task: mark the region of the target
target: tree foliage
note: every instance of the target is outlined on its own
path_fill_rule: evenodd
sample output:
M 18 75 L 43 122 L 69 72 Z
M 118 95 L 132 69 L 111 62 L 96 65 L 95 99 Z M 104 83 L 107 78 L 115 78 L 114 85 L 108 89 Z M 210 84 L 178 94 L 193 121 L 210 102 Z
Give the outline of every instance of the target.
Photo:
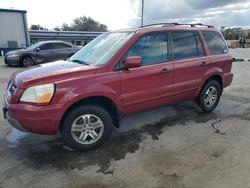
M 30 30 L 43 30 L 48 31 L 48 29 L 44 27 L 43 27 L 39 24 L 33 24 L 30 26 Z
M 245 36 L 245 34 L 242 28 L 238 27 L 236 28 L 228 28 L 222 31 L 223 34 L 225 39 L 228 40 L 238 40 L 240 36 Z
M 73 23 L 69 25 L 70 24 L 63 23 L 62 26 L 58 27 L 55 27 L 54 30 L 59 31 L 107 31 L 107 26 L 105 24 L 101 24 L 90 17 L 83 16 L 75 19 L 74 19 Z

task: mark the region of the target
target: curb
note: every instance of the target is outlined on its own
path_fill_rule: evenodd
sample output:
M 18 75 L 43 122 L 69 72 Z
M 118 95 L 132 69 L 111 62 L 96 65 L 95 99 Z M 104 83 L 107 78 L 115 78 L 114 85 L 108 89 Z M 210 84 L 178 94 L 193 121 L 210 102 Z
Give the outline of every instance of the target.
M 250 59 L 243 59 L 233 58 L 233 62 L 241 62 L 246 61 L 250 62 Z

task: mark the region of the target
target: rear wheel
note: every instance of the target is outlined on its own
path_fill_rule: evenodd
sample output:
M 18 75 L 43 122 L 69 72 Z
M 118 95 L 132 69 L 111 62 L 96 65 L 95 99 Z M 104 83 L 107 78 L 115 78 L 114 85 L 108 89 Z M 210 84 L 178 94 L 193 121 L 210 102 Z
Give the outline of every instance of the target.
M 198 97 L 197 101 L 203 112 L 207 113 L 211 112 L 215 109 L 219 102 L 221 94 L 221 87 L 219 83 L 215 80 L 210 80 L 204 85 Z
M 22 65 L 25 67 L 29 67 L 34 65 L 35 64 L 34 59 L 29 56 L 27 56 L 23 58 L 22 61 Z
M 67 114 L 63 122 L 61 131 L 63 139 L 67 145 L 74 149 L 87 151 L 98 147 L 102 145 L 110 136 L 112 132 L 113 127 L 113 123 L 110 115 L 104 108 L 97 106 L 93 105 L 88 105 L 84 106 L 81 106 L 74 109 Z

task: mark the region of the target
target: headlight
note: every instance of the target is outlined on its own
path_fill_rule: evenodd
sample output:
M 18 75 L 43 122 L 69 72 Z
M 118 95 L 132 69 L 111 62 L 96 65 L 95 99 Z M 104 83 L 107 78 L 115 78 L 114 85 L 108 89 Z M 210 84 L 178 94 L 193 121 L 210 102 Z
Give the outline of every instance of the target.
M 18 57 L 20 55 L 14 54 L 10 54 L 12 55 L 7 55 L 7 57 L 12 58 Z
M 55 85 L 53 84 L 45 84 L 43 85 L 39 85 L 28 88 L 24 91 L 21 97 L 20 101 L 25 102 L 29 102 L 33 103 L 44 104 L 49 103 L 54 94 L 55 90 Z

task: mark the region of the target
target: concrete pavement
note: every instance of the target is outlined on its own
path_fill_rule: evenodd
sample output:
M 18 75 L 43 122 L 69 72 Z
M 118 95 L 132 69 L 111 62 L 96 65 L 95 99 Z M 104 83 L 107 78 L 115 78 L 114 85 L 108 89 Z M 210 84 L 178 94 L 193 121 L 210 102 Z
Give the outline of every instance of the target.
M 235 74 L 233 84 L 224 90 L 220 103 L 214 112 L 210 114 L 202 114 L 197 106 L 191 101 L 184 102 L 142 113 L 135 114 L 124 119 L 121 127 L 103 147 L 97 150 L 85 153 L 73 151 L 64 145 L 58 136 L 43 136 L 20 132 L 10 127 L 8 123 L 0 116 L 0 187 L 116 187 L 162 187 L 177 188 L 181 187 L 190 188 L 217 188 L 221 187 L 240 188 L 250 187 L 250 93 L 250 62 L 235 62 L 232 69 Z M 7 67 L 0 63 L 0 96 L 2 97 L 11 73 L 21 68 Z M 246 52 L 236 49 L 231 52 L 236 56 L 247 58 L 250 50 Z M 0 97 L 0 103 L 4 102 Z

